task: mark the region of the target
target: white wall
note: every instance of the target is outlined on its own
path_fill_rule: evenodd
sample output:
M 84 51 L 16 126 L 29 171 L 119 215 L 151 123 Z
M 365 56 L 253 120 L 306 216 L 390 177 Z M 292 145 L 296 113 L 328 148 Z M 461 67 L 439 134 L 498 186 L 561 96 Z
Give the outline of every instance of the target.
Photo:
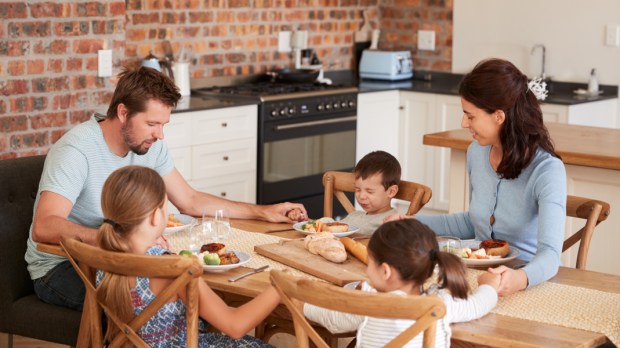
M 452 67 L 453 72 L 462 73 L 469 71 L 481 59 L 489 57 L 500 57 L 511 61 L 530 77 L 541 73 L 541 51 L 537 50 L 533 55 L 529 53 L 534 45 L 541 43 L 547 47 L 546 72 L 553 80 L 579 82 L 587 82 L 591 68 L 597 69 L 600 84 L 620 85 L 620 47 L 609 47 L 604 45 L 605 24 L 620 24 L 620 0 L 454 0 L 453 58 Z

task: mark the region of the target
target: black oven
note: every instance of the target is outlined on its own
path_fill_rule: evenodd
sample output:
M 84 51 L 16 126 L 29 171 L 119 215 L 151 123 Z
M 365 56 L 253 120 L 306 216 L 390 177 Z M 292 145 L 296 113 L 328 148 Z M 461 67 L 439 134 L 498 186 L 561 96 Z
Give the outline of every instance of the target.
M 355 163 L 357 93 L 333 93 L 328 95 L 301 97 L 264 101 L 259 107 L 258 162 L 257 203 L 268 204 L 289 201 L 303 203 L 308 211 L 309 217 L 316 218 L 323 216 L 323 197 L 322 174 L 328 170 L 351 171 Z M 339 204 L 334 204 L 334 216 L 342 216 L 346 213 Z
M 355 164 L 357 97 L 357 88 L 347 86 L 316 83 L 285 83 L 266 81 L 261 76 L 251 76 L 232 83 L 227 79 L 214 79 L 213 85 L 191 90 L 193 94 L 208 97 L 233 98 L 255 100 L 258 105 L 257 199 L 257 204 L 269 204 L 287 201 L 303 203 L 308 211 L 309 218 L 317 218 L 323 216 L 323 195 L 322 174 L 328 170 L 351 171 Z M 334 204 L 334 216 L 345 216 L 344 209 L 338 204 Z

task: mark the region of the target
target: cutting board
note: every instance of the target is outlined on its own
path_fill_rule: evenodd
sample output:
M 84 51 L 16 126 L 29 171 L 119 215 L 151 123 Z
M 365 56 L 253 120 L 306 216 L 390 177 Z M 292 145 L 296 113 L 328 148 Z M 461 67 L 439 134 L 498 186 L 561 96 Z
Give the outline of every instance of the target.
M 318 255 L 315 255 L 306 250 L 303 245 L 303 240 L 283 240 L 279 243 L 260 245 L 254 246 L 255 252 L 259 254 L 291 267 L 307 273 L 340 286 L 359 280 L 366 279 L 366 265 L 349 254 L 346 261 L 340 264 L 331 262 Z

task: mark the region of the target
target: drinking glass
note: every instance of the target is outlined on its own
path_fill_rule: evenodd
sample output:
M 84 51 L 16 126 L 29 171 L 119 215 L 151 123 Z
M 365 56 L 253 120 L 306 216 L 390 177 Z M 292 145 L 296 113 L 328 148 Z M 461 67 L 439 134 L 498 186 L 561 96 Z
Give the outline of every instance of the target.
M 202 243 L 202 230 L 199 224 L 196 220 L 188 229 L 188 235 L 189 243 L 187 248 L 191 253 L 197 254 L 200 250 Z
M 215 212 L 215 216 L 214 221 L 215 223 L 217 236 L 218 240 L 227 240 L 230 234 L 231 229 L 230 222 L 228 215 L 225 209 L 217 209 Z
M 214 220 L 208 216 L 204 208 L 202 214 L 201 233 L 203 238 L 205 242 L 218 242 L 219 238 L 218 239 L 217 231 Z
M 448 236 L 438 236 L 437 239 L 439 246 L 440 251 L 448 252 L 456 255 L 460 257 L 462 253 L 462 245 L 461 241 L 458 237 Z

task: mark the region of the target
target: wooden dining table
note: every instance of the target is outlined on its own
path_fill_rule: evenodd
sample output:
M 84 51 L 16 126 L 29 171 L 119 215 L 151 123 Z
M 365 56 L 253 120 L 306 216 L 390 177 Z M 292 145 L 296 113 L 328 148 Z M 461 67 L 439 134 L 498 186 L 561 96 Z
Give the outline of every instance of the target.
M 603 334 L 598 332 L 577 329 L 531 320 L 522 319 L 504 315 L 490 313 L 482 318 L 464 323 L 452 324 L 452 347 L 477 347 L 482 346 L 505 347 L 595 347 L 611 341 Z M 255 297 L 270 285 L 269 272 L 261 272 L 234 282 L 229 282 L 228 279 L 252 269 L 242 266 L 220 273 L 205 273 L 203 278 L 230 306 L 237 306 Z M 560 267 L 558 274 L 547 282 L 549 282 L 611 293 L 620 294 L 620 276 L 564 267 Z M 290 224 L 281 224 L 250 220 L 232 220 L 232 227 L 245 231 L 259 233 L 266 233 L 284 238 L 300 238 L 303 234 L 292 229 Z M 38 250 L 60 255 L 64 254 L 60 246 L 39 243 Z M 285 318 L 290 317 L 285 307 L 281 305 L 273 312 Z

